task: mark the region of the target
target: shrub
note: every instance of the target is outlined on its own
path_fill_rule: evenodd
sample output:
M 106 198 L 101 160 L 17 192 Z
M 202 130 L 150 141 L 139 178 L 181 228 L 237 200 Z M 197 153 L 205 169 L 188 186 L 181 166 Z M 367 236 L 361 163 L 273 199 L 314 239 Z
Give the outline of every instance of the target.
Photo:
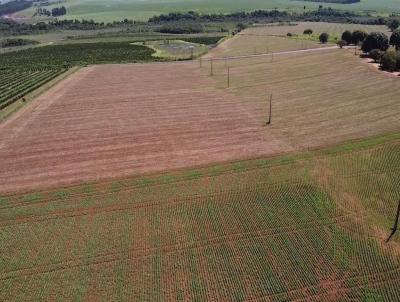
M 399 70 L 400 70 L 400 51 L 397 51 L 396 54 L 396 69 Z
M 329 34 L 327 33 L 323 33 L 319 36 L 319 40 L 321 43 L 325 43 L 324 44 L 328 42 L 329 36 Z
M 387 50 L 389 46 L 389 42 L 388 38 L 384 33 L 378 32 L 371 32 L 366 38 L 362 46 L 362 50 L 365 52 L 369 53 L 372 49 L 378 49 L 383 51 Z
M 337 43 L 337 45 L 341 48 L 342 48 L 347 45 L 349 44 L 347 42 L 343 40 L 339 40 Z
M 393 31 L 397 29 L 397 27 L 398 29 L 400 25 L 400 21 L 396 19 L 391 19 L 393 20 L 389 20 L 387 24 L 388 27 Z
M 242 23 L 238 23 L 237 26 L 237 31 L 240 32 L 248 27 L 246 25 Z
M 288 32 L 287 35 L 288 37 L 292 37 L 294 35 L 292 33 Z
M 397 53 L 394 49 L 390 49 L 384 53 L 381 59 L 381 67 L 386 70 L 392 72 L 396 70 L 397 66 L 397 57 L 398 57 Z
M 346 42 L 347 44 L 351 44 L 353 39 L 352 33 L 350 31 L 346 30 L 347 31 L 343 32 L 342 36 L 342 40 Z
M 357 30 L 352 33 L 352 43 L 354 43 L 356 45 L 365 41 L 365 40 L 368 35 L 365 31 Z
M 313 32 L 313 30 L 311 29 L 305 29 L 303 33 L 305 35 L 311 35 Z
M 400 29 L 398 29 L 394 31 L 391 36 L 390 41 L 390 45 L 394 46 L 398 51 L 400 48 Z
M 373 62 L 380 62 L 381 59 L 384 53 L 384 52 L 380 51 L 382 50 L 376 49 L 374 49 L 369 52 L 369 57 L 375 61 Z

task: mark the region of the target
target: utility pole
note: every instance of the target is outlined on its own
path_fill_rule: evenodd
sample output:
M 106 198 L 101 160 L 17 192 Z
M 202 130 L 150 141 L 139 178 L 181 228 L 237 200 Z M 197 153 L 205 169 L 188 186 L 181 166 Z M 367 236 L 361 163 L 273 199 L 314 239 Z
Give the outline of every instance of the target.
M 270 125 L 272 122 L 272 93 L 270 94 L 269 107 L 269 118 L 266 124 L 266 125 Z
M 227 87 L 230 88 L 230 69 L 231 68 L 227 67 Z
M 397 231 L 399 223 L 400 217 L 400 199 L 399 201 L 397 211 L 396 217 L 392 230 L 392 232 L 386 241 L 387 242 L 389 242 L 392 237 L 394 236 Z

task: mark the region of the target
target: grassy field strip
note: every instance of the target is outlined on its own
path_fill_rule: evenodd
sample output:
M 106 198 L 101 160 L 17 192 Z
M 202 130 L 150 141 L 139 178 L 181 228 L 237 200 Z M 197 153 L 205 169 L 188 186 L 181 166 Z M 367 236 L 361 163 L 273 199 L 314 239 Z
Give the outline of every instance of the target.
M 275 124 L 267 128 L 267 132 L 289 140 L 296 146 L 307 148 L 314 147 L 316 142 L 332 140 L 337 142 L 343 137 L 350 139 L 360 138 L 361 133 L 365 133 L 369 136 L 399 130 L 399 125 L 396 116 L 400 109 L 398 96 L 393 94 L 392 85 L 400 87 L 400 82 L 383 74 L 369 67 L 350 51 L 337 49 L 316 53 L 295 53 L 288 55 L 265 57 L 244 58 L 236 60 L 217 60 L 212 63 L 212 77 L 211 73 L 211 61 L 203 65 L 203 72 L 215 81 L 218 88 L 226 89 L 243 98 L 244 103 L 259 104 L 259 120 L 260 124 L 266 121 L 268 117 L 267 107 L 271 92 L 273 95 Z M 239 47 L 242 43 L 239 39 L 233 47 Z M 229 88 L 228 85 L 228 67 L 229 69 Z M 375 85 L 375 81 L 379 81 L 380 85 Z M 225 52 L 225 48 L 221 47 L 221 51 Z
M 338 47 L 336 46 L 329 46 L 325 47 L 316 48 L 308 49 L 303 49 L 284 51 L 268 53 L 255 54 L 249 55 L 230 56 L 214 57 L 208 57 L 206 56 L 201 60 L 207 62 L 214 61 L 237 60 L 239 59 L 258 58 L 286 55 L 295 54 L 312 53 L 326 51 L 338 49 Z

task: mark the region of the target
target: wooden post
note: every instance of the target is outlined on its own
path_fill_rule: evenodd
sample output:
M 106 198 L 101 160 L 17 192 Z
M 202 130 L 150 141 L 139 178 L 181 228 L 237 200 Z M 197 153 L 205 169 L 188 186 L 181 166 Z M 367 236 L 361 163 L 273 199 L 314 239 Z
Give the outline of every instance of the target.
M 386 241 L 387 242 L 389 242 L 392 237 L 394 236 L 397 231 L 399 223 L 400 217 L 400 199 L 399 201 L 397 211 L 397 212 L 394 224 L 392 230 L 392 232 L 389 237 Z
M 269 118 L 266 124 L 266 125 L 270 125 L 272 122 L 272 93 L 270 94 L 269 109 Z
M 210 65 L 211 71 L 211 76 L 213 76 L 213 59 L 210 60 L 210 64 L 211 66 Z
M 201 56 L 199 60 L 200 66 L 201 69 L 202 67 L 202 60 Z
M 228 66 L 227 71 L 227 87 L 230 88 L 230 69 Z

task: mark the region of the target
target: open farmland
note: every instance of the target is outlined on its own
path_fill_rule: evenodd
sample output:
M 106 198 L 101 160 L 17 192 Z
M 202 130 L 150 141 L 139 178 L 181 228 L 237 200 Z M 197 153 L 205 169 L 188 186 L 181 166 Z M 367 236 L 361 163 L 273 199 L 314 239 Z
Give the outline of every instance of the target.
M 182 12 L 193 11 L 204 13 L 224 13 L 242 11 L 244 10 L 249 11 L 259 9 L 273 9 L 277 8 L 281 10 L 285 9 L 293 11 L 303 11 L 304 5 L 309 9 L 317 9 L 320 4 L 329 7 L 360 12 L 365 11 L 372 13 L 378 12 L 386 14 L 394 12 L 400 12 L 399 0 L 361 0 L 361 2 L 349 5 L 345 4 L 322 3 L 306 1 L 280 0 L 200 0 L 153 0 L 149 1 L 137 0 L 121 0 L 117 1 L 101 0 L 69 0 L 64 4 L 67 8 L 67 15 L 60 17 L 64 19 L 83 19 L 110 22 L 127 18 L 138 20 L 146 20 L 155 15 L 178 11 Z M 23 16 L 29 18 L 34 14 L 34 8 L 30 8 L 26 10 L 18 13 L 17 16 Z M 49 8 L 60 6 L 57 2 Z
M 261 54 L 295 50 L 319 48 L 329 46 L 318 42 L 318 35 L 324 32 L 329 33 L 333 42 L 341 39 L 342 33 L 346 30 L 354 31 L 355 30 L 363 30 L 367 32 L 371 32 L 376 31 L 383 32 L 389 35 L 388 28 L 385 26 L 350 24 L 329 23 L 321 22 L 297 22 L 299 23 L 285 24 L 274 23 L 266 25 L 259 25 L 248 28 L 231 38 L 226 40 L 210 52 L 206 57 L 213 57 L 236 56 Z M 296 35 L 302 35 L 305 29 L 311 29 L 315 32 L 313 37 L 309 36 L 287 38 L 287 32 Z
M 400 301 L 400 238 L 397 234 L 389 244 L 385 243 L 400 194 L 400 137 L 396 134 L 345 145 L 333 149 L 290 156 L 255 160 L 147 177 L 131 178 L 21 194 L 2 194 L 0 201 L 0 301 L 66 300 L 145 301 L 356 301 Z
M 76 66 L 62 75 L 73 74 L 0 123 L 0 301 L 328 301 L 400 301 L 400 232 L 387 241 L 400 199 L 400 78 L 381 71 L 354 55 L 354 50 L 320 45 L 312 41 L 301 41 L 275 36 L 260 28 L 246 30 L 220 45 L 199 61 L 154 63 L 91 65 L 102 63 L 150 61 L 154 50 L 125 42 L 49 46 L 0 56 L 10 70 L 35 67 L 39 71 L 66 66 Z M 186 42 L 215 41 L 215 37 L 200 37 Z M 272 123 L 268 125 L 269 107 L 270 95 L 272 103 Z M 41 73 L 33 73 L 27 79 L 37 79 Z M 3 85 L 12 85 L 13 75 Z
M 213 65 L 213 76 L 210 76 L 210 62 L 204 59 L 202 68 L 195 62 L 142 65 L 107 65 L 84 68 L 42 96 L 34 103 L 0 126 L 0 171 L 0 192 L 57 185 L 188 167 L 301 150 L 340 143 L 345 141 L 400 130 L 399 80 L 367 66 L 348 50 L 330 49 L 321 52 L 275 55 L 273 62 L 269 56 L 253 57 L 236 60 L 214 60 Z M 273 123 L 269 127 L 264 126 L 268 116 L 268 100 L 273 92 Z M 230 66 L 230 86 L 227 90 L 227 66 Z
M 266 139 L 264 129 L 252 115 L 256 109 L 242 105 L 238 98 L 222 90 L 215 90 L 213 81 L 202 75 L 197 63 L 167 63 L 169 64 L 107 65 L 83 68 L 0 125 L 0 191 L 7 191 L 35 186 L 44 186 L 162 170 L 231 160 L 281 152 L 289 148 L 271 137 Z
M 133 45 L 128 42 L 113 42 L 111 43 L 79 43 L 67 45 L 50 45 L 10 52 L 0 54 L 0 110 L 19 100 L 25 99 L 29 94 L 45 84 L 56 78 L 73 66 L 91 64 L 118 63 L 127 63 L 158 60 L 151 56 L 154 52 L 152 49 L 138 45 Z M 4 116 L 0 111 L 0 117 Z
M 217 87 L 227 90 L 237 96 L 244 102 L 259 109 L 253 117 L 260 123 L 267 121 L 270 95 L 273 94 L 273 124 L 265 129 L 267 134 L 283 141 L 294 150 L 338 143 L 347 140 L 400 130 L 399 114 L 400 110 L 400 81 L 398 77 L 382 72 L 364 62 L 351 50 L 329 49 L 318 52 L 298 52 L 233 59 L 213 59 L 213 76 L 211 76 L 211 62 L 203 60 L 203 73 L 215 80 Z M 225 53 L 222 45 L 215 53 L 222 57 Z M 229 89 L 228 86 L 228 66 L 229 68 Z M 226 51 L 230 54 L 231 48 Z
M 211 50 L 204 58 L 226 57 L 237 56 L 253 55 L 273 53 L 277 52 L 319 48 L 329 46 L 333 45 L 321 45 L 320 43 L 313 41 L 307 41 L 296 39 L 290 39 L 286 37 L 275 36 L 271 36 L 261 32 L 261 31 L 256 32 L 251 30 L 246 30 L 224 41 L 217 47 Z

